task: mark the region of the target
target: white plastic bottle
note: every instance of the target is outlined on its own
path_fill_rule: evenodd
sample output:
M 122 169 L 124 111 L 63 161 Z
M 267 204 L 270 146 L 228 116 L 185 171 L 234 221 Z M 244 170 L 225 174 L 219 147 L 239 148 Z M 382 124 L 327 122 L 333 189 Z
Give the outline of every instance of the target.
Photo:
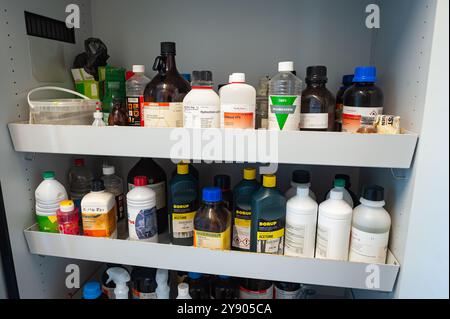
M 157 299 L 169 299 L 170 297 L 170 288 L 168 285 L 168 279 L 169 277 L 168 270 L 164 269 L 158 269 L 156 274 L 156 278 L 157 286 L 156 291 Z
M 180 283 L 178 286 L 178 294 L 177 299 L 183 299 L 187 300 L 188 299 L 192 299 L 192 298 L 189 293 L 189 285 L 186 283 Z
M 303 84 L 302 80 L 293 74 L 294 68 L 294 63 L 290 61 L 288 62 L 279 62 L 279 73 L 273 77 L 269 83 L 269 130 L 284 131 L 297 131 L 300 129 L 301 99 Z
M 128 271 L 123 268 L 117 267 L 112 267 L 107 270 L 108 279 L 106 283 L 108 284 L 112 281 L 115 283 L 116 287 L 114 290 L 115 299 L 123 300 L 125 299 L 129 299 L 129 289 L 127 285 L 127 284 L 131 279 L 129 274 Z
M 128 220 L 129 238 L 130 240 L 151 242 L 156 243 L 158 242 L 157 213 L 156 206 L 156 192 L 147 187 L 148 183 L 148 178 L 144 176 L 137 176 L 134 180 L 134 187 L 127 195 Z
M 59 208 L 61 202 L 68 199 L 67 193 L 63 185 L 55 179 L 55 173 L 51 171 L 42 173 L 43 180 L 39 185 L 35 191 L 35 206 L 36 216 L 40 231 L 46 232 L 59 233 L 57 218 L 57 211 Z
M 330 199 L 322 203 L 319 207 L 319 213 L 317 234 L 316 249 L 315 257 L 321 259 L 330 259 L 334 260 L 347 261 L 349 256 L 349 245 L 353 210 L 343 199 L 343 191 L 332 190 L 330 194 Z
M 92 183 L 91 192 L 82 198 L 81 205 L 82 217 L 84 236 L 110 238 L 114 239 L 117 238 L 117 232 L 116 203 L 114 195 L 112 193 L 106 192 L 104 184 L 102 180 L 94 180 Z
M 103 169 L 103 175 L 102 179 L 104 183 L 106 191 L 111 193 L 115 196 L 117 208 L 117 214 L 118 220 L 122 220 L 125 216 L 125 198 L 124 193 L 123 180 L 119 176 L 115 175 L 115 166 L 104 166 Z
M 361 205 L 355 208 L 353 215 L 352 230 L 349 260 L 353 262 L 360 262 L 374 264 L 385 264 L 387 255 L 389 236 L 391 225 L 391 218 L 389 214 L 383 207 L 385 206 L 384 195 L 384 189 L 379 186 L 371 186 L 365 188 L 361 200 Z
M 346 184 L 345 180 L 341 179 L 335 179 L 334 183 L 334 187 L 333 190 L 340 191 L 343 193 L 343 198 L 347 204 L 351 206 L 351 208 L 354 208 L 354 203 L 351 194 L 349 193 L 347 189 L 345 189 Z M 330 198 L 331 191 L 327 194 L 326 199 L 328 199 Z
M 106 126 L 105 122 L 103 120 L 103 114 L 100 107 L 97 107 L 95 113 L 93 113 L 94 121 L 92 125 L 92 126 L 97 127 L 102 127 Z
M 132 69 L 135 74 L 131 78 L 127 80 L 126 85 L 127 106 L 129 125 L 132 126 L 143 126 L 142 115 L 143 110 L 142 110 L 144 99 L 144 94 L 145 88 L 150 81 L 150 79 L 145 76 L 145 65 L 133 65 Z
M 211 71 L 194 71 L 192 79 L 192 89 L 185 97 L 183 101 L 184 117 L 184 128 L 220 128 L 220 99 L 216 92 L 213 90 L 212 73 Z
M 314 258 L 317 221 L 318 207 L 317 202 L 310 197 L 310 191 L 309 187 L 298 187 L 296 196 L 291 199 L 287 202 L 286 229 L 285 242 L 285 255 L 295 257 Z
M 315 194 L 311 189 L 311 177 L 309 172 L 307 171 L 302 170 L 298 170 L 293 172 L 293 174 L 291 184 L 291 188 L 288 189 L 285 194 L 286 199 L 288 200 L 296 196 L 298 187 L 308 187 L 310 190 L 309 196 L 314 200 L 316 200 L 316 196 Z
M 253 87 L 245 83 L 245 73 L 235 73 L 231 75 L 231 84 L 225 86 L 220 90 L 221 112 L 221 127 L 227 129 L 255 129 L 256 96 L 256 89 Z

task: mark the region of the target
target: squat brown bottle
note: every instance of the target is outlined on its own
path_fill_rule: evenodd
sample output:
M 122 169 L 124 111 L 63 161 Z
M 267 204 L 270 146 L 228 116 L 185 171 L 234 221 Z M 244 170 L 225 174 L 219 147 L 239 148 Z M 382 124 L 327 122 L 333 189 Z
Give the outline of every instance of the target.
M 143 110 L 144 126 L 149 127 L 183 127 L 183 100 L 185 96 L 191 89 L 190 85 L 180 74 L 177 69 L 175 59 L 176 51 L 174 42 L 161 42 L 161 55 L 156 58 L 154 63 L 153 70 L 159 72 L 146 87 L 144 94 L 144 103 Z
M 333 95 L 326 87 L 326 83 L 328 82 L 327 73 L 327 68 L 324 66 L 313 66 L 307 68 L 307 75 L 306 79 L 307 87 L 302 93 L 300 130 L 305 131 L 334 131 L 335 123 L 335 99 Z

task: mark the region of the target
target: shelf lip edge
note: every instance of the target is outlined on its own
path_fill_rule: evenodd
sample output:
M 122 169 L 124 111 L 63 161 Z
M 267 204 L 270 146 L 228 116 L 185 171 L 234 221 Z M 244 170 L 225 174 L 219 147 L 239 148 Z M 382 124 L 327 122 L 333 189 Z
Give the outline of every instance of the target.
M 380 273 L 390 278 L 378 288 L 365 288 L 361 282 L 354 283 L 353 273 L 358 272 L 363 277 L 365 271 L 369 276 L 368 269 L 372 269 L 373 265 L 351 262 L 290 257 L 250 253 L 234 251 L 217 251 L 165 244 L 159 244 L 79 236 L 44 233 L 36 230 L 37 224 L 24 230 L 24 232 L 30 253 L 39 255 L 99 262 L 111 262 L 145 267 L 162 268 L 170 266 L 169 269 L 181 271 L 192 271 L 208 273 L 205 269 L 205 265 L 198 264 L 195 260 L 203 258 L 226 260 L 245 260 L 256 265 L 263 263 L 270 265 L 279 265 L 289 271 L 303 267 L 305 271 L 310 272 L 317 268 L 323 271 L 331 271 L 336 269 L 346 277 L 353 278 L 342 281 L 332 275 L 324 275 L 328 278 L 317 275 L 315 279 L 302 280 L 301 283 L 376 291 L 391 292 L 398 276 L 400 265 L 392 253 L 388 250 L 388 261 L 393 263 L 375 265 Z M 76 246 L 80 244 L 79 239 L 92 245 L 83 245 L 83 247 L 103 247 L 109 251 L 126 247 L 130 248 L 135 247 L 135 251 L 142 251 L 160 253 L 162 261 L 146 258 L 135 258 L 135 263 L 116 254 L 102 253 L 98 255 Z M 231 276 L 240 277 L 240 273 L 247 275 L 254 276 L 258 279 L 281 281 L 288 279 L 286 274 L 279 274 L 273 275 L 267 270 L 268 266 L 264 266 L 251 272 L 235 269 L 226 274 Z M 180 253 L 193 260 L 187 260 L 188 268 L 183 267 L 170 255 Z M 213 269 L 208 268 L 210 274 L 225 274 L 222 272 L 218 273 Z M 307 277 L 307 276 L 294 272 L 294 276 Z M 76 249 L 80 249 L 82 253 L 78 254 Z M 206 264 L 215 264 L 214 260 Z M 226 268 L 224 264 L 218 267 Z M 70 255 L 75 251 L 76 256 Z M 66 249 L 74 244 L 70 250 Z M 294 278 L 295 282 L 300 281 Z M 41 242 L 46 241 L 46 245 Z

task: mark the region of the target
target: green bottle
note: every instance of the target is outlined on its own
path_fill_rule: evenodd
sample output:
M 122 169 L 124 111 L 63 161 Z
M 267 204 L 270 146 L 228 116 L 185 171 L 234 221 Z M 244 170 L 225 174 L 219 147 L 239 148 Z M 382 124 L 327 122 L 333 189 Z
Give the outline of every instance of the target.
M 256 168 L 245 168 L 243 179 L 233 190 L 233 213 L 232 220 L 233 224 L 232 247 L 233 250 L 246 251 L 250 251 L 251 218 L 252 217 L 251 202 L 253 194 L 257 192 L 260 186 L 256 179 Z
M 252 252 L 283 255 L 284 249 L 285 228 L 286 214 L 286 200 L 276 187 L 276 175 L 264 175 L 263 180 L 263 187 L 253 195 L 252 200 L 251 244 L 250 244 Z
M 194 220 L 195 214 L 199 207 L 198 183 L 194 176 L 189 173 L 189 164 L 182 163 L 177 165 L 177 174 L 171 181 L 169 187 L 170 226 L 172 243 L 176 245 L 189 246 L 193 246 L 194 226 Z

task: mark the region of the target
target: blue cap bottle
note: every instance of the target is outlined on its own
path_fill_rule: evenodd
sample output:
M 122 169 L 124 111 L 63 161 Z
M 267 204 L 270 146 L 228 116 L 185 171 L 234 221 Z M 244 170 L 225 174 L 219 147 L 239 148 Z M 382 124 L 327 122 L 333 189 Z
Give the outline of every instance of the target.
M 375 83 L 377 80 L 377 72 L 375 67 L 369 66 L 365 66 L 361 67 L 357 67 L 355 71 L 355 76 L 353 80 L 353 82 L 358 83 Z
M 91 300 L 98 299 L 99 299 L 102 294 L 100 283 L 93 281 L 85 284 L 85 285 L 83 288 L 83 299 Z
M 189 272 L 188 275 L 189 278 L 195 280 L 202 278 L 203 276 L 202 274 L 193 272 Z
M 220 188 L 214 187 L 208 187 L 210 188 L 205 188 L 203 191 L 203 201 L 209 203 L 217 203 L 222 201 L 222 191 Z

